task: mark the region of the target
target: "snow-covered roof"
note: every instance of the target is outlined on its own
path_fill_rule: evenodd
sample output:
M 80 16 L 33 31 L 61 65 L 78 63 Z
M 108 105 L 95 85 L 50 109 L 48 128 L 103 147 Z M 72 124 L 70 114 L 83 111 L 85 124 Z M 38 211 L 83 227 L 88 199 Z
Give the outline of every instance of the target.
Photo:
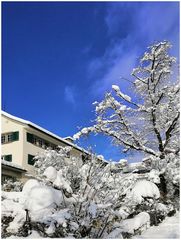
M 137 167 L 142 167 L 143 165 L 143 163 L 141 162 L 132 162 L 134 163 L 130 163 L 129 166 L 130 167 L 132 168 Z
M 71 141 L 74 141 L 73 137 L 69 136 L 63 138 L 66 140 L 67 139 L 73 140 Z
M 1 160 L 1 162 L 3 165 L 15 168 L 19 170 L 26 171 L 26 169 L 17 164 L 10 162 L 9 162 L 5 160 Z
M 11 119 L 22 123 L 30 126 L 31 127 L 35 128 L 55 138 L 60 141 L 65 143 L 70 146 L 72 146 L 72 147 L 77 149 L 87 154 L 91 154 L 89 152 L 82 148 L 74 144 L 67 140 L 64 139 L 66 138 L 63 138 L 45 129 L 35 124 L 30 121 L 22 119 L 23 118 L 16 117 L 4 111 L 1 111 L 2 115 L 3 115 Z
M 124 173 L 132 172 L 138 170 L 148 170 L 143 164 L 142 162 L 133 162 L 135 163 L 131 163 L 124 167 L 123 170 Z

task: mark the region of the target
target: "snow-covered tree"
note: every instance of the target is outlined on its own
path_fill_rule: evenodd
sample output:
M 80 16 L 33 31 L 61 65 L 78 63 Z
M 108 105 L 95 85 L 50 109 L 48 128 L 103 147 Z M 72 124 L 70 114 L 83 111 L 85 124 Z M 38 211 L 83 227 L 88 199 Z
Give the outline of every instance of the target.
M 105 94 L 105 98 L 100 103 L 96 103 L 96 114 L 95 125 L 87 128 L 83 128 L 80 132 L 74 135 L 75 140 L 81 136 L 92 132 L 104 134 L 111 137 L 116 145 L 125 147 L 125 151 L 134 150 L 155 156 L 155 157 L 164 158 L 166 154 L 172 152 L 178 155 L 179 149 L 179 144 L 178 139 L 179 131 L 178 127 L 179 123 L 179 86 L 178 79 L 172 79 L 172 69 L 176 59 L 173 57 L 169 56 L 168 50 L 172 45 L 168 42 L 164 41 L 149 47 L 141 59 L 140 64 L 137 68 L 133 69 L 132 75 L 135 79 L 133 83 L 136 96 L 135 96 L 133 101 L 131 97 L 123 93 L 118 86 L 114 85 L 112 86 L 113 92 L 107 93 Z
M 168 155 L 173 154 L 177 159 L 180 151 L 179 144 L 179 118 L 180 114 L 179 109 L 179 83 L 178 78 L 173 70 L 175 65 L 176 59 L 168 54 L 171 47 L 171 43 L 164 41 L 150 46 L 141 59 L 138 67 L 133 70 L 132 75 L 134 79 L 133 82 L 133 89 L 135 94 L 132 98 L 121 91 L 119 86 L 115 85 L 112 86 L 113 91 L 105 94 L 104 98 L 100 103 L 96 102 L 96 117 L 94 125 L 83 129 L 73 136 L 75 139 L 91 133 L 101 133 L 112 138 L 114 144 L 121 147 L 124 152 L 128 152 L 133 150 L 141 152 L 152 159 L 157 169 L 163 171 L 163 166 L 166 172 L 167 164 L 170 158 Z M 173 164 L 172 168 L 178 168 L 178 163 L 177 166 Z

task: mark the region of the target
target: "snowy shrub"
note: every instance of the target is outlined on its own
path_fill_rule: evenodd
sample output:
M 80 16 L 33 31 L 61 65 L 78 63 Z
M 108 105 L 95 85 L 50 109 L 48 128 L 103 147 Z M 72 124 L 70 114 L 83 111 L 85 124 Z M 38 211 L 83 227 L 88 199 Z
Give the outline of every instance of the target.
M 146 212 L 142 212 L 131 218 L 122 221 L 119 223 L 115 223 L 113 226 L 113 228 L 116 228 L 106 237 L 111 238 L 115 238 L 120 237 L 118 238 L 130 237 L 135 234 L 141 233 L 142 231 L 147 229 L 150 225 L 150 217 L 148 213 Z
M 149 228 L 150 218 L 149 214 L 145 212 L 142 212 L 140 213 L 133 218 L 131 219 L 123 220 L 120 225 L 119 227 L 122 229 L 122 232 L 125 232 L 133 234 L 135 231 L 136 230 L 141 229 L 139 228 L 146 229 L 148 226 Z
M 14 191 L 18 192 L 22 190 L 23 185 L 22 182 L 15 180 L 17 181 L 14 181 L 10 179 L 9 180 L 5 180 L 2 185 L 2 188 L 0 188 L 4 191 Z
M 61 206 L 61 205 L 63 201 L 63 197 L 61 191 L 59 191 L 47 186 L 36 186 L 31 189 L 27 198 L 24 204 L 24 209 L 27 209 L 29 213 L 29 215 L 32 221 L 39 221 L 45 216 L 48 214 L 50 214 L 58 207 L 56 206 Z
M 104 238 L 121 237 L 131 233 L 123 233 L 118 226 L 124 220 L 133 218 L 143 211 L 144 199 L 149 198 L 151 202 L 146 204 L 145 210 L 150 213 L 153 206 L 155 204 L 154 199 L 160 196 L 158 189 L 154 183 L 144 180 L 140 181 L 138 174 L 132 174 L 112 173 L 111 169 L 114 163 L 107 163 L 105 166 L 104 162 L 97 159 L 96 155 L 92 155 L 90 160 L 78 165 L 80 167 L 75 169 L 74 161 L 67 161 L 64 166 L 61 162 L 57 163 L 63 168 L 59 169 L 49 165 L 45 169 L 43 165 L 40 167 L 41 173 L 38 177 L 42 176 L 42 181 L 31 179 L 26 182 L 23 188 L 22 192 L 17 193 L 13 192 L 3 192 L 3 208 L 5 213 L 4 220 L 9 218 L 9 224 L 4 225 L 3 235 L 8 236 L 12 235 L 20 236 L 28 236 L 34 231 L 42 237 L 47 237 Z M 53 162 L 60 161 L 64 162 L 64 158 L 56 157 L 54 152 Z M 78 187 L 75 188 L 72 181 L 72 176 L 74 180 L 79 182 Z M 10 205 L 9 212 L 7 210 L 7 205 Z M 46 153 L 50 156 L 52 150 Z M 40 154 L 41 160 L 43 164 L 43 158 Z
M 112 173 L 113 163 L 104 164 L 104 162 L 97 159 L 96 155 L 92 155 L 91 159 L 79 165 L 75 172 L 75 162 L 68 161 L 63 165 L 65 159 L 59 155 L 55 159 L 55 153 L 53 153 L 53 159 L 54 163 L 58 160 L 58 166 L 62 166 L 60 170 L 55 163 L 54 168 L 45 162 L 47 168 L 44 167 L 42 154 L 40 157 L 42 164 L 39 168 L 40 172 L 38 179 L 42 175 L 42 180 L 31 179 L 26 182 L 21 193 L 3 193 L 4 201 L 3 209 L 7 209 L 8 202 L 14 208 L 5 216 L 13 218 L 6 229 L 6 232 L 19 236 L 26 236 L 30 235 L 32 231 L 36 231 L 41 237 L 73 237 L 80 238 L 84 237 L 95 238 L 102 238 L 110 234 L 109 238 L 115 234 L 120 237 L 122 236 L 118 229 L 112 234 L 113 226 L 116 222 L 120 223 L 124 219 L 130 216 L 135 210 L 135 205 L 130 201 L 127 210 L 126 208 L 127 204 L 126 200 L 127 192 L 134 187 L 135 182 L 137 179 L 137 174 L 128 174 Z M 79 182 L 78 187 L 75 188 L 71 178 L 75 181 Z M 47 150 L 48 158 L 52 153 L 51 149 L 49 154 Z M 15 211 L 19 208 L 18 213 Z
M 53 183 L 55 180 L 57 176 L 57 171 L 54 167 L 50 166 L 47 168 L 46 168 L 43 174 L 46 178 L 47 180 Z
M 41 177 L 42 179 L 42 176 L 45 170 L 49 167 L 53 167 L 57 170 L 58 170 L 65 167 L 68 160 L 69 159 L 67 159 L 72 148 L 70 147 L 64 147 L 60 146 L 59 145 L 58 150 L 53 150 L 47 149 L 43 152 L 42 152 L 37 156 L 35 158 L 35 165 L 34 165 L 36 169 L 37 175 Z
M 13 220 L 6 229 L 8 231 L 15 234 L 14 230 L 16 225 L 16 232 L 20 231 L 24 236 L 31 233 L 28 229 L 36 230 L 43 237 L 51 236 L 56 237 L 67 237 L 71 234 L 78 238 L 87 236 L 92 237 L 101 237 L 108 226 L 111 226 L 114 215 L 111 209 L 112 204 L 115 202 L 118 196 L 109 203 L 106 201 L 112 198 L 112 193 L 109 194 L 109 189 L 115 191 L 114 180 L 111 175 L 110 168 L 109 166 L 103 167 L 103 162 L 97 159 L 96 155 L 92 155 L 92 159 L 84 164 L 75 165 L 76 159 L 65 161 L 63 149 L 61 149 L 62 153 L 59 152 L 55 153 L 48 149 L 44 155 L 40 154 L 40 160 L 37 155 L 38 170 L 39 172 L 37 179 L 41 180 L 32 179 L 27 181 L 24 186 L 20 196 L 14 195 L 11 199 L 13 206 L 17 203 L 20 208 L 19 212 L 22 213 L 16 216 L 14 208 L 8 216 L 14 216 Z M 5 198 L 11 198 L 4 193 L 4 205 L 9 200 Z M 78 187 L 75 187 L 74 181 L 79 182 Z M 51 166 L 51 155 L 52 159 L 54 166 Z M 109 199 L 105 199 L 107 195 Z M 24 231 L 26 227 L 28 231 Z
M 150 158 L 151 160 L 151 167 L 154 168 L 148 175 L 148 179 L 151 181 L 155 182 L 159 188 L 161 192 L 161 197 L 164 204 L 167 200 L 170 204 L 170 200 L 175 208 L 175 209 L 179 209 L 180 203 L 179 197 L 180 195 L 180 160 L 179 156 L 178 156 L 173 153 L 168 153 L 164 159 L 162 159 L 158 160 L 158 159 L 154 157 Z
M 27 181 L 24 185 L 22 191 L 24 195 L 28 196 L 30 192 L 32 189 L 33 188 L 41 185 L 40 182 L 35 179 L 31 179 Z
M 148 180 L 156 184 L 159 184 L 160 182 L 160 177 L 159 176 L 160 172 L 158 170 L 154 169 L 152 169 L 148 174 Z
M 168 204 L 166 205 L 162 203 L 157 203 L 155 207 L 157 218 L 158 224 L 160 221 L 161 223 L 163 219 L 167 216 L 171 216 L 175 214 L 177 212 L 174 209 L 173 205 L 172 204 Z
M 127 192 L 127 198 L 136 203 L 137 204 L 141 204 L 142 201 L 144 201 L 144 198 L 151 198 L 158 199 L 160 197 L 160 193 L 158 187 L 153 183 L 149 181 L 145 180 L 141 180 L 137 182 L 136 183 L 132 189 L 128 194 Z
M 22 204 L 21 204 L 18 202 L 14 201 L 12 195 L 11 196 L 11 201 L 10 199 L 6 199 L 2 201 L 1 207 L 2 221 L 2 235 L 9 236 L 18 232 L 19 228 L 22 227 L 26 219 L 26 213 L 23 208 Z M 16 201 L 17 200 L 17 196 L 15 196 Z
M 118 228 L 115 228 L 114 230 L 109 233 L 106 237 L 108 239 L 118 239 L 116 238 L 120 239 L 123 239 L 122 233 L 122 229 Z
M 180 158 L 172 153 L 168 155 L 166 159 L 167 163 L 164 174 L 167 186 L 167 189 L 169 197 L 170 198 L 173 200 L 179 199 L 180 181 Z M 178 206 L 179 208 L 179 204 L 178 202 Z

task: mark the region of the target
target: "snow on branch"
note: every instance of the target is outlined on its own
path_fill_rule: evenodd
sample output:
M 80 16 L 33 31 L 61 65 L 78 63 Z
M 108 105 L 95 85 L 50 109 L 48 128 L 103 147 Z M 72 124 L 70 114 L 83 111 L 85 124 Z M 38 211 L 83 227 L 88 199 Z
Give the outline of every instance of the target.
M 111 93 L 106 93 L 104 99 L 100 102 L 95 102 L 96 108 L 95 106 L 96 117 L 93 126 L 84 128 L 74 136 L 76 138 L 93 133 L 97 134 L 101 133 L 112 138 L 114 144 L 118 146 L 126 147 L 126 151 L 132 151 L 130 150 L 140 151 L 156 156 L 165 157 L 167 153 L 166 148 L 169 149 L 175 148 L 177 153 L 179 148 L 178 145 L 179 144 L 178 137 L 179 127 L 177 123 L 179 118 L 178 111 L 179 113 L 179 85 L 177 81 L 171 79 L 172 70 L 176 59 L 174 57 L 170 56 L 168 51 L 171 45 L 167 40 L 159 43 L 156 43 L 149 47 L 140 60 L 139 66 L 133 69 L 132 75 L 136 78 L 134 84 L 135 89 L 136 104 L 131 98 L 131 97 L 123 93 L 117 85 L 112 85 L 112 88 L 118 97 L 119 98 L 114 97 Z M 130 107 L 130 105 L 135 105 L 136 107 Z M 127 102 L 124 105 L 121 101 Z M 129 103 L 129 107 L 125 105 Z

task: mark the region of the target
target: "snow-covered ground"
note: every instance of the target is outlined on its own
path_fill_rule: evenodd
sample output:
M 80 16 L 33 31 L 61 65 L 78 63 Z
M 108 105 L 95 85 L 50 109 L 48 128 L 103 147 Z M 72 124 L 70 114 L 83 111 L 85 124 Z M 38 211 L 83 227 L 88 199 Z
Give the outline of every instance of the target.
M 159 226 L 155 226 L 151 227 L 145 231 L 140 235 L 132 237 L 132 238 L 136 239 L 140 238 L 138 239 L 180 239 L 179 222 L 179 213 L 177 213 L 172 217 L 167 217 Z M 41 238 L 41 237 L 37 232 L 33 231 L 32 234 L 27 237 L 27 238 L 34 239 Z M 12 236 L 6 239 L 16 239 L 20 237 Z M 23 238 L 22 236 L 21 238 Z
M 134 236 L 133 238 L 145 239 L 180 239 L 180 230 L 179 223 L 180 215 L 178 211 L 173 217 L 168 217 L 158 226 L 153 226 L 148 229 L 142 233 L 142 234 L 138 236 Z
M 36 231 L 32 231 L 32 233 L 27 237 L 20 237 L 22 238 L 13 235 L 9 237 L 5 238 L 8 239 L 22 239 L 26 238 L 31 239 L 36 239 L 41 238 L 42 240 L 42 238 Z

